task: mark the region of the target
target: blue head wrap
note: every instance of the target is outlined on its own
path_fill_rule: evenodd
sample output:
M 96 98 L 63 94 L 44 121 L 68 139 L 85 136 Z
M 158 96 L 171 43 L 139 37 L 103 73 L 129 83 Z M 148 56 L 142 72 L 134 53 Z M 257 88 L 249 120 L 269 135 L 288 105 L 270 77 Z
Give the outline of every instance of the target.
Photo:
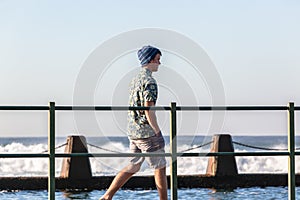
M 139 51 L 138 49 L 137 55 L 138 53 L 138 57 L 142 66 L 146 65 L 147 64 L 154 58 L 157 53 L 161 54 L 160 50 L 156 48 L 149 45 L 147 46 L 143 46 Z

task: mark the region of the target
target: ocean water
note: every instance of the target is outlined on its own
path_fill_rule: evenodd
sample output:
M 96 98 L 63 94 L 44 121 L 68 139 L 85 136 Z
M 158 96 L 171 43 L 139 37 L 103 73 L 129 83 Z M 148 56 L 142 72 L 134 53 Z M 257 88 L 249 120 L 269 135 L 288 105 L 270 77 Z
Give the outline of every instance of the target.
M 179 199 L 209 199 L 213 200 L 218 199 L 288 199 L 288 191 L 287 187 L 270 187 L 262 188 L 254 187 L 252 188 L 238 188 L 231 191 L 217 191 L 210 189 L 201 188 L 197 189 L 180 189 L 178 192 Z M 47 176 L 48 162 L 47 158 L 0 158 L 0 177 L 21 176 Z M 268 157 L 260 157 L 236 157 L 237 164 L 239 173 L 287 173 L 288 167 L 288 162 L 287 157 L 282 156 Z M 42 137 L 36 138 L 0 138 L 0 153 L 41 153 L 47 150 L 47 138 Z M 125 137 L 87 137 L 88 148 L 90 153 L 101 153 L 113 151 L 120 152 L 128 152 L 128 139 Z M 115 175 L 121 169 L 128 164 L 128 158 L 90 158 L 93 175 L 96 176 Z M 287 136 L 233 136 L 233 141 L 260 147 L 278 149 L 283 149 L 287 148 Z M 197 174 L 205 174 L 207 165 L 208 158 L 202 158 L 190 157 L 188 158 L 178 158 L 178 174 L 182 175 Z M 212 138 L 207 136 L 178 136 L 178 152 L 193 148 L 190 152 L 209 152 L 210 145 L 207 145 L 202 148 L 194 148 L 211 141 Z M 47 191 L 0 191 L 0 199 L 47 199 Z M 56 191 L 56 199 L 97 199 L 105 192 L 102 190 L 94 191 L 80 191 L 76 192 Z M 117 194 L 114 199 L 129 199 L 133 198 L 140 199 L 157 199 L 157 191 L 153 190 L 138 190 L 120 190 Z M 234 144 L 235 152 L 263 151 L 246 147 Z M 137 175 L 152 175 L 153 171 L 145 163 Z M 56 158 L 56 175 L 59 176 L 63 158 Z M 66 138 L 56 138 L 56 147 L 60 146 L 66 142 Z M 296 156 L 296 172 L 300 172 L 299 160 L 300 158 Z M 166 142 L 166 152 L 168 152 L 169 146 L 169 138 L 165 136 Z M 57 153 L 64 152 L 64 146 L 56 149 Z M 300 146 L 299 138 L 297 136 L 296 141 L 296 147 Z M 300 200 L 300 189 L 297 189 L 297 196 Z M 169 168 L 167 172 L 169 175 Z
M 288 199 L 288 187 L 267 187 L 265 188 L 253 187 L 251 188 L 238 188 L 234 190 L 229 191 L 223 190 L 216 191 L 211 189 L 200 188 L 192 189 L 182 189 L 178 190 L 178 199 L 181 200 L 191 199 L 196 200 L 281 200 Z M 34 200 L 44 200 L 48 198 L 47 194 L 48 195 L 47 191 L 16 191 L 12 192 L 2 191 L 0 193 L 0 199 L 7 200 L 28 200 L 26 199 Z M 82 191 L 74 192 L 62 191 L 56 192 L 55 199 L 58 200 L 97 200 L 103 195 L 105 191 L 97 190 L 92 191 Z M 154 200 L 159 199 L 156 190 L 138 190 L 119 190 L 116 194 L 113 199 L 116 200 L 132 199 L 145 200 Z M 296 199 L 300 199 L 300 188 L 296 188 Z M 168 191 L 169 197 L 170 200 L 170 191 Z

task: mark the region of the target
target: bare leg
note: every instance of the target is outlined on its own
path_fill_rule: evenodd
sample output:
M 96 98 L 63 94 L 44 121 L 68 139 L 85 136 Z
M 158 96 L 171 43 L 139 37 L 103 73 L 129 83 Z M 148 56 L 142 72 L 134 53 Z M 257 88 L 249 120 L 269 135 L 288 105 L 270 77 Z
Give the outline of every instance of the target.
M 106 192 L 100 199 L 101 200 L 111 200 L 113 196 L 135 173 L 139 171 L 140 167 L 140 165 L 128 165 L 128 166 L 121 170 L 117 175 L 112 182 L 110 186 Z
M 167 200 L 167 184 L 166 169 L 164 166 L 163 168 L 157 169 L 155 171 L 155 181 L 156 185 L 160 198 L 160 200 Z

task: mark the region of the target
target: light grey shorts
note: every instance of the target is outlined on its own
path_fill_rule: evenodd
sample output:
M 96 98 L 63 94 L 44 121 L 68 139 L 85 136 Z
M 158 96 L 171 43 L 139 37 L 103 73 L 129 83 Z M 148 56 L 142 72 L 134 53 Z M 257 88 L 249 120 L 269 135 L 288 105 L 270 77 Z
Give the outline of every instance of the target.
M 132 153 L 145 153 L 149 152 L 154 153 L 165 153 L 164 146 L 165 148 L 165 142 L 163 137 L 160 133 L 158 136 L 153 136 L 148 138 L 142 139 L 130 139 L 130 149 Z M 145 158 L 150 167 L 157 169 L 162 168 L 166 166 L 166 161 L 165 157 L 160 157 L 157 156 L 153 157 L 136 157 L 132 158 L 130 162 L 134 165 L 140 165 L 144 162 Z

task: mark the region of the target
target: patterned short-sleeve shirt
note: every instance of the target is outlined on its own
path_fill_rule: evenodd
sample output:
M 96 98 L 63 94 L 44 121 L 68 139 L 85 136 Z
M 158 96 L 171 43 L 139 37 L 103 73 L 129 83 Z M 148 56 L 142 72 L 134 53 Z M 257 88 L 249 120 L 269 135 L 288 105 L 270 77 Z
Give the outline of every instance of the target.
M 129 106 L 145 106 L 145 102 L 150 101 L 156 102 L 158 95 L 158 89 L 156 81 L 152 76 L 152 72 L 146 68 L 142 68 L 138 75 L 131 81 L 130 88 L 129 102 Z M 154 131 L 150 125 L 143 110 L 129 110 L 128 113 L 128 137 L 131 139 L 135 139 L 148 138 L 155 135 Z

